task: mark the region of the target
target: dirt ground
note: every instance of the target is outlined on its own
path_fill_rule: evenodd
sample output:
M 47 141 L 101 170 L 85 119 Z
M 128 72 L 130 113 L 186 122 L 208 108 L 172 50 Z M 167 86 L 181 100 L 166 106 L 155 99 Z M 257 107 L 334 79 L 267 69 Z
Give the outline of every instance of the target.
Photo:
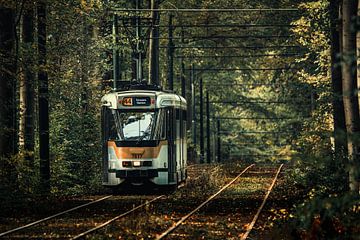
M 246 166 L 239 164 L 231 165 L 194 165 L 188 168 L 189 176 L 186 184 L 175 192 L 169 193 L 164 197 L 129 215 L 124 217 L 86 237 L 88 239 L 153 239 L 193 209 L 237 175 Z M 221 194 L 186 221 L 177 229 L 169 235 L 166 239 L 238 239 L 245 232 L 262 201 L 269 186 L 275 174 L 276 166 L 266 165 L 252 169 Z M 78 234 L 102 223 L 130 209 L 155 197 L 158 193 L 142 195 L 137 194 L 131 195 L 116 195 L 105 201 L 65 215 L 22 231 L 3 237 L 7 239 L 68 239 Z M 33 202 L 29 202 L 25 205 L 19 205 L 11 211 L 0 213 L 0 233 L 8 230 L 99 198 L 104 196 L 93 196 L 65 197 Z M 294 199 L 284 193 L 283 181 L 284 173 L 282 173 L 274 190 L 271 194 L 257 222 L 248 239 L 288 239 L 292 236 L 278 226 L 277 222 L 287 215 Z

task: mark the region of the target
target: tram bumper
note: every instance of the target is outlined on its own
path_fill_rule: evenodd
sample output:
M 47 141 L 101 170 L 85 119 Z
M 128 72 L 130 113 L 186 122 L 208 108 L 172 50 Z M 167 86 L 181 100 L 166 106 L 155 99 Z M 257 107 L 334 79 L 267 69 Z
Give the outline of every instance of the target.
M 116 173 L 116 177 L 119 178 L 151 178 L 158 177 L 158 171 L 159 170 L 155 169 L 137 170 L 139 169 L 135 170 L 117 170 Z

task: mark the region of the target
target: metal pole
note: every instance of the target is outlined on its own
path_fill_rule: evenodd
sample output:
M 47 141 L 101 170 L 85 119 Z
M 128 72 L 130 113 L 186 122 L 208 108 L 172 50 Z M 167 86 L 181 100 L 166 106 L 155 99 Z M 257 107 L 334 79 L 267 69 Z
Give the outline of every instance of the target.
M 173 79 L 173 62 L 174 54 L 173 48 L 174 50 L 173 35 L 173 26 L 172 28 L 173 22 L 173 16 L 171 13 L 169 16 L 169 21 L 168 36 L 169 40 L 168 41 L 168 78 L 169 90 L 174 90 Z
M 181 81 L 181 94 L 185 99 L 186 97 L 186 85 L 185 70 L 185 66 L 184 59 L 182 58 L 180 59 L 181 63 L 181 71 L 180 73 L 181 77 L 180 75 Z M 184 32 L 182 28 L 181 37 L 181 43 L 184 44 Z
M 211 136 L 210 135 L 210 106 L 209 97 L 209 93 L 210 92 L 206 91 L 206 107 L 207 123 L 206 127 L 207 137 L 207 152 L 206 157 L 207 163 L 210 163 L 211 161 L 211 153 L 210 144 L 211 146 L 210 140 Z
M 200 78 L 200 114 L 200 163 L 204 163 L 204 122 L 203 105 L 203 80 L 204 79 Z
M 114 90 L 117 90 L 118 88 L 118 84 L 120 72 L 120 67 L 119 65 L 120 59 L 118 47 L 118 42 L 119 44 L 118 37 L 118 17 L 115 13 L 113 16 L 113 30 L 112 28 L 113 36 L 113 45 L 114 43 L 113 50 L 113 86 Z
M 159 29 L 158 24 L 159 26 L 160 15 L 158 11 L 152 11 L 151 13 L 152 25 L 149 42 L 149 83 L 151 84 L 160 85 L 159 76 Z M 159 0 L 151 0 L 151 9 L 158 9 L 159 5 Z
M 216 130 L 212 132 L 212 140 L 213 138 L 212 147 L 212 160 L 213 158 L 215 163 L 216 161 L 216 153 L 217 155 L 216 149 L 217 145 L 216 136 L 217 132 Z M 213 129 L 216 129 L 216 121 L 212 121 Z
M 221 120 L 217 119 L 217 158 L 218 162 L 221 162 L 221 142 L 220 129 L 221 125 L 220 127 L 220 121 Z
M 186 85 L 185 70 L 185 65 L 182 59 L 181 62 L 181 69 L 180 73 L 181 85 L 181 97 L 182 95 L 185 99 L 186 97 Z
M 192 75 L 191 77 L 192 72 L 190 71 L 186 72 L 188 73 L 189 84 L 187 85 L 187 89 L 188 88 L 186 92 L 187 94 L 186 98 L 187 102 L 187 130 L 192 130 L 192 120 L 193 122 L 192 116 L 193 118 L 192 109 Z
M 141 40 L 141 23 L 140 14 L 141 13 L 137 12 L 136 23 L 136 53 L 137 57 L 136 62 L 136 67 L 137 79 L 135 79 L 139 82 L 141 82 L 143 77 L 142 76 L 142 51 L 140 42 Z M 139 10 L 141 6 L 141 0 L 136 0 L 136 9 Z
M 197 134 L 196 123 L 197 122 L 196 115 L 196 105 L 195 88 L 194 84 L 195 80 L 195 76 L 194 65 L 192 65 L 191 69 L 191 82 L 192 100 L 192 116 L 193 114 L 192 120 L 193 138 L 193 142 L 195 150 L 196 150 L 197 143 L 197 139 L 196 134 Z

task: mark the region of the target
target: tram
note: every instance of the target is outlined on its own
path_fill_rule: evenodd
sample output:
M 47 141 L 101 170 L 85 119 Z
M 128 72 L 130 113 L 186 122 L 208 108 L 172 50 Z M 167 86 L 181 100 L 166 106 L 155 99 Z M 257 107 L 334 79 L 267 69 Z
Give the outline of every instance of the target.
M 116 188 L 125 185 L 142 185 L 146 183 L 150 183 L 159 186 L 175 186 L 186 180 L 187 174 L 186 170 L 187 160 L 186 125 L 186 100 L 182 97 L 176 94 L 163 91 L 157 87 L 145 85 L 129 87 L 125 90 L 109 93 L 103 96 L 101 100 L 102 108 L 102 145 L 103 173 L 103 186 Z

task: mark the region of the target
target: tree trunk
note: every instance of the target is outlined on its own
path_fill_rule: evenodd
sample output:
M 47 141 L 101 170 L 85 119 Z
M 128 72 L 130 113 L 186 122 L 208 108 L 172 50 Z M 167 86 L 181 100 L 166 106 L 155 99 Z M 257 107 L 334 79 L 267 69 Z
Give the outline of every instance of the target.
M 16 111 L 15 98 L 16 92 L 14 91 L 16 82 L 15 77 L 16 73 L 14 55 L 15 44 L 14 27 L 14 23 L 15 15 L 13 9 L 4 8 L 0 8 L 0 157 L 12 155 L 16 153 L 17 146 L 17 136 L 15 122 L 16 124 Z
M 357 28 L 356 37 L 356 47 L 357 65 L 357 69 L 359 69 L 360 65 L 360 35 L 359 24 L 357 21 L 357 25 L 356 30 Z M 360 85 L 360 70 L 357 70 L 357 87 L 359 87 Z M 357 12 L 357 18 L 359 18 L 360 16 L 360 1 L 358 1 Z M 360 101 L 359 94 L 360 94 L 358 91 L 358 102 L 360 106 Z
M 346 128 L 344 112 L 344 106 L 342 98 L 342 79 L 340 63 L 341 63 L 340 54 L 341 51 L 340 38 L 339 13 L 340 6 L 339 0 L 331 0 L 329 8 L 330 12 L 331 30 L 331 62 L 332 60 L 331 69 L 331 74 L 333 94 L 333 110 L 334 128 L 335 150 L 335 156 L 340 156 L 347 152 L 346 141 Z
M 38 58 L 39 70 L 38 74 L 39 88 L 38 87 L 39 94 L 38 98 L 39 106 L 39 141 L 40 163 L 40 174 L 41 186 L 43 193 L 48 193 L 50 190 L 50 170 L 49 147 L 49 117 L 48 94 L 48 77 L 45 69 L 46 65 L 46 4 L 42 2 L 37 4 L 38 22 Z
M 25 160 L 27 160 L 30 166 L 33 166 L 34 156 L 34 122 L 34 75 L 33 71 L 34 67 L 33 57 L 34 51 L 32 50 L 32 46 L 34 42 L 34 11 L 31 9 L 29 9 L 24 12 L 22 23 L 23 32 L 22 33 L 24 49 L 23 54 L 23 64 L 24 74 L 23 83 L 19 85 L 21 86 L 20 97 L 21 101 L 23 110 L 21 124 L 20 128 L 23 135 L 23 147 L 25 154 Z
M 357 91 L 356 66 L 356 34 L 354 30 L 356 16 L 358 4 L 356 0 L 343 0 L 343 18 L 342 22 L 343 30 L 342 34 L 343 42 L 343 60 L 342 69 L 343 83 L 342 83 L 345 117 L 347 133 L 349 165 L 349 186 L 351 191 L 355 192 L 359 192 L 359 184 L 357 175 L 359 163 L 359 141 L 356 141 L 356 137 L 360 131 L 359 104 L 356 89 Z

